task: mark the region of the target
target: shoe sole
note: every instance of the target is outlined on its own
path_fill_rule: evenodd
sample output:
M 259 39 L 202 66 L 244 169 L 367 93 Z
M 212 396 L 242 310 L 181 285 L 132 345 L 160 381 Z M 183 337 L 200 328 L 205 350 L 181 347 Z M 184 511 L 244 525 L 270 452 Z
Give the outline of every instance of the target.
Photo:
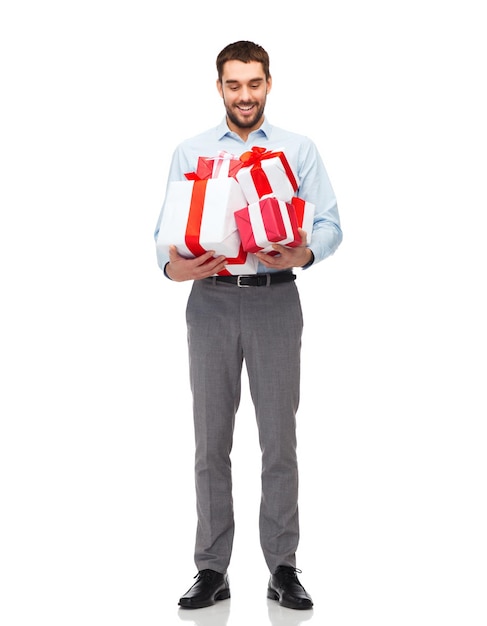
M 281 601 L 279 594 L 274 590 L 268 587 L 267 594 L 267 598 L 278 602 L 281 607 L 299 610 L 309 610 L 313 608 L 313 604 L 307 605 L 308 606 L 296 605 L 285 601 Z
M 182 603 L 181 601 L 178 603 L 181 608 L 188 609 L 192 609 L 205 608 L 213 605 L 217 602 L 231 598 L 229 589 L 224 589 L 216 594 L 214 598 L 207 601 L 198 603 L 186 604 Z

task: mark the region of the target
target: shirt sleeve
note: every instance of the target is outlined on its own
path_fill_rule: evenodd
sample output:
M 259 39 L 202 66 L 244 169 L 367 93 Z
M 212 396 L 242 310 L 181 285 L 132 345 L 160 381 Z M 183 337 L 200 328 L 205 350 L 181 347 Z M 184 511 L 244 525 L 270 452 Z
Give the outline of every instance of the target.
M 322 159 L 315 144 L 310 141 L 302 147 L 298 174 L 300 183 L 297 195 L 305 200 L 314 204 L 315 208 L 314 220 L 312 233 L 307 233 L 308 244 L 314 256 L 313 264 L 322 261 L 336 251 L 343 239 L 336 197 Z

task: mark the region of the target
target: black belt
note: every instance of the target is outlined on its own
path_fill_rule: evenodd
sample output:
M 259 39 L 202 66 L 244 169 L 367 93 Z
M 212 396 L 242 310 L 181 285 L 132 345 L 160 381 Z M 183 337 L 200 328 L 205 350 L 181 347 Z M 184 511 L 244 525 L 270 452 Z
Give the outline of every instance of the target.
M 207 279 L 215 282 L 216 283 L 220 282 L 233 284 L 239 287 L 267 286 L 275 284 L 290 282 L 296 280 L 296 275 L 291 272 L 285 271 L 287 272 L 264 273 L 249 275 L 214 276 Z

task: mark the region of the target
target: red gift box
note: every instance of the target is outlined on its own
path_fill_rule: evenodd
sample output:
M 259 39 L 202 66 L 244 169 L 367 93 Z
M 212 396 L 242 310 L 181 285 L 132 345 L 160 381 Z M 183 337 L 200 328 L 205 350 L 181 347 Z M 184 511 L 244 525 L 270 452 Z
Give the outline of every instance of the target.
M 254 253 L 267 248 L 273 243 L 278 243 L 292 247 L 299 245 L 301 240 L 298 230 L 298 223 L 295 209 L 293 204 L 284 202 L 274 197 L 268 197 L 235 212 L 235 219 L 244 250 Z
M 290 200 L 295 210 L 298 227 L 302 229 L 306 232 L 307 240 L 307 244 L 309 245 L 312 233 L 315 209 L 315 205 L 295 196 Z M 265 247 L 262 251 L 271 255 L 279 254 L 272 247 L 272 245 Z M 293 247 L 301 243 L 301 239 L 299 235 L 299 243 L 285 244 Z
M 186 173 L 185 176 L 188 180 L 206 180 L 211 178 L 228 177 L 235 177 L 237 172 L 244 164 L 238 157 L 222 150 L 216 157 L 198 157 L 196 172 L 192 173 Z
M 243 153 L 240 157 L 243 165 L 235 175 L 249 204 L 256 202 L 265 196 L 272 195 L 288 203 L 297 191 L 299 184 L 299 180 L 288 161 L 283 151 L 268 151 L 260 147 L 253 147 L 251 151 Z

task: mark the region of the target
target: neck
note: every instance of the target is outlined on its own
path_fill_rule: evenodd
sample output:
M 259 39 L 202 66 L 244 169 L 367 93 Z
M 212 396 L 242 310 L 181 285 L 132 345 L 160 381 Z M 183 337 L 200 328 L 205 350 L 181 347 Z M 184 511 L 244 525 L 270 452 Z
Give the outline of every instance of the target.
M 264 120 L 264 116 L 260 119 L 259 124 L 251 128 L 245 128 L 235 125 L 227 116 L 226 120 L 228 126 L 231 131 L 236 133 L 244 142 L 246 142 L 250 134 L 254 131 L 260 128 Z

